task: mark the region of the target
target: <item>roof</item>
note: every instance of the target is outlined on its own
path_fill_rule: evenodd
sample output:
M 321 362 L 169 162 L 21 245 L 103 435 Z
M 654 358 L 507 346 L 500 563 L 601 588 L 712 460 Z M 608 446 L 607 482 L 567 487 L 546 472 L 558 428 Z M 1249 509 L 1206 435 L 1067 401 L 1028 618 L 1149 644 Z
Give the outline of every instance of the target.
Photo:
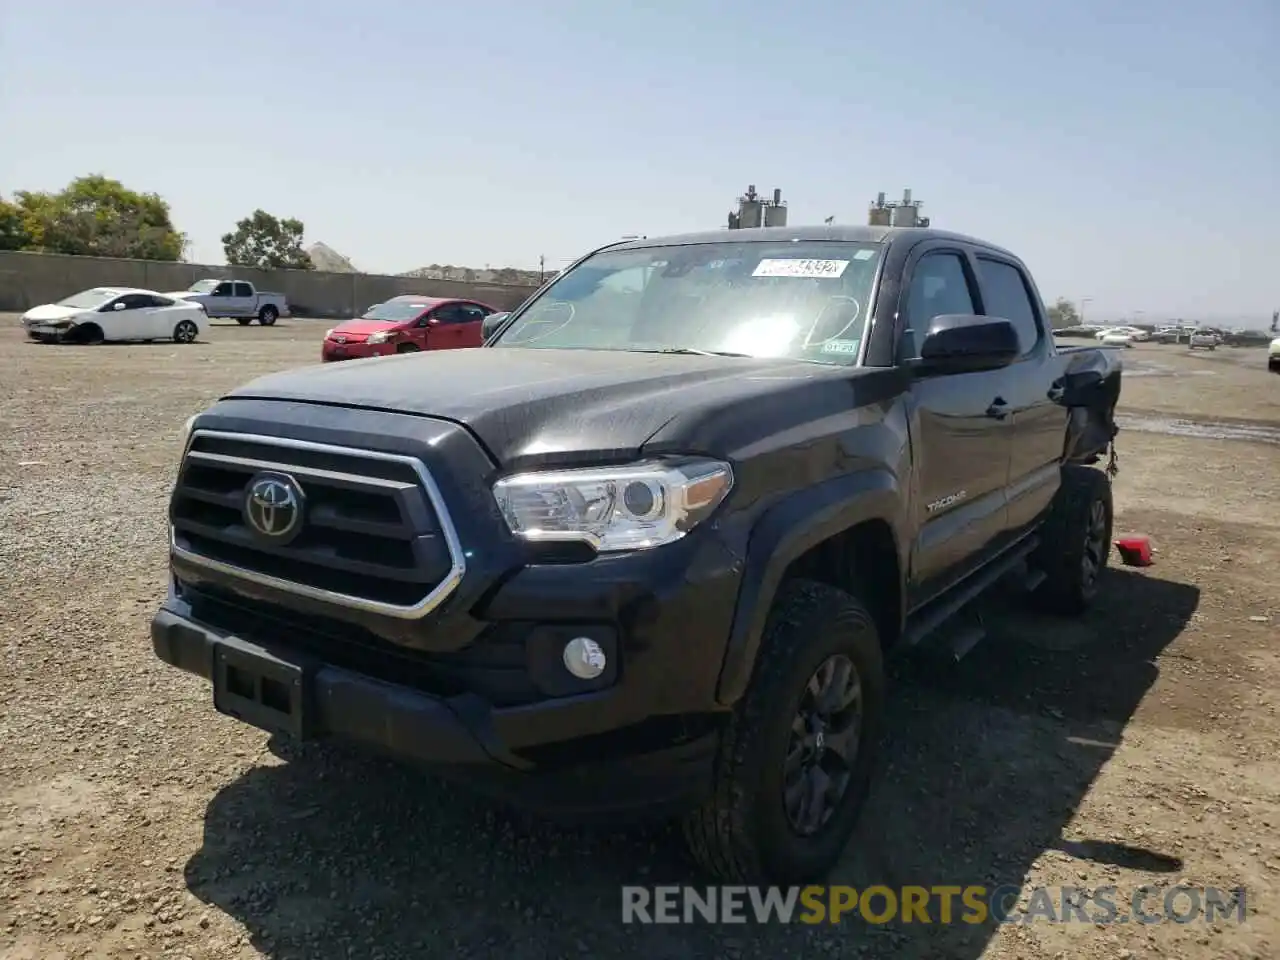
M 404 302 L 420 303 L 427 306 L 431 306 L 445 302 L 452 298 L 445 298 L 420 295 L 400 295 L 383 302 L 385 303 Z
M 696 244 L 746 242 L 813 241 L 874 243 L 889 244 L 906 240 L 912 243 L 928 239 L 952 240 L 985 247 L 1007 253 L 992 243 L 967 235 L 932 228 L 852 225 L 816 225 L 714 230 L 661 237 L 650 237 L 609 245 L 609 249 L 642 249 L 647 247 Z
M 104 285 L 91 287 L 86 290 L 95 290 L 103 292 L 113 296 L 117 296 L 129 294 L 146 294 L 158 296 L 165 296 L 154 290 L 142 288 L 111 286 Z

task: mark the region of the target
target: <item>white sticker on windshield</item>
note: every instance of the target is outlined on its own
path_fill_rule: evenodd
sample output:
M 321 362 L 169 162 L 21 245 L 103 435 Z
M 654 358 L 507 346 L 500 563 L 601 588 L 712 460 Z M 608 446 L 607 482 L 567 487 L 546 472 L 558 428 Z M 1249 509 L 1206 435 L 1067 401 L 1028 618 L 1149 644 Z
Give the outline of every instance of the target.
M 860 261 L 869 260 L 875 255 L 875 251 L 870 249 L 864 249 L 857 251 L 854 255 L 854 259 Z
M 860 339 L 847 340 L 835 339 L 831 339 L 826 341 L 822 344 L 821 351 L 825 353 L 856 354 L 860 343 Z
M 849 260 L 805 259 L 762 259 L 753 272 L 752 277 L 831 278 L 839 278 L 848 266 Z

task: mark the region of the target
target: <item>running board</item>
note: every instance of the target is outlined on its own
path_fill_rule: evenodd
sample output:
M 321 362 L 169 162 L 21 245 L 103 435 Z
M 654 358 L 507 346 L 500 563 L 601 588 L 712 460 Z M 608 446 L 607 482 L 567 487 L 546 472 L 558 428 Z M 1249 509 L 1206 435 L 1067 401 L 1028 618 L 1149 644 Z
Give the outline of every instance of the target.
M 953 637 L 950 643 L 951 655 L 954 661 L 958 662 L 980 643 L 986 636 L 986 629 L 980 623 L 961 631 Z
M 1030 536 L 971 575 L 942 597 L 932 603 L 911 618 L 903 635 L 903 647 L 914 647 L 945 624 L 962 609 L 1025 561 L 1028 556 L 1039 546 L 1040 540 L 1038 536 Z M 980 634 L 977 639 L 967 645 L 961 654 L 968 652 L 981 638 Z
M 1037 568 L 1029 572 L 1024 581 L 1024 587 L 1027 593 L 1031 593 L 1040 587 L 1047 579 L 1047 574 L 1042 570 Z

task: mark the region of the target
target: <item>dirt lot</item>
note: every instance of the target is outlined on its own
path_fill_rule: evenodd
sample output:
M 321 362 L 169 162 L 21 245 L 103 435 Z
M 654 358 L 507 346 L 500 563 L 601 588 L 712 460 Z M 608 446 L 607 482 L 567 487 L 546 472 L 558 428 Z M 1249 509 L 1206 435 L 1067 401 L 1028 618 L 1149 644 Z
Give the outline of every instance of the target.
M 1135 364 L 1123 402 L 1135 428 L 1122 434 L 1118 527 L 1154 537 L 1157 565 L 1111 572 L 1098 607 L 1081 623 L 1003 614 L 992 638 L 953 670 L 900 670 L 892 708 L 890 760 L 838 882 L 1114 885 L 1127 895 L 1143 884 L 1248 887 L 1247 924 L 867 926 L 857 921 L 838 927 L 622 926 L 618 885 L 694 879 L 678 844 L 665 830 L 566 831 L 528 823 L 418 774 L 330 747 L 271 751 L 265 736 L 214 713 L 207 686 L 154 660 L 146 631 L 165 579 L 165 508 L 183 420 L 239 381 L 316 358 L 323 323 L 215 328 L 207 344 L 43 348 L 23 342 L 10 316 L 0 320 L 0 836 L 0 958 L 50 960 L 66 957 L 761 957 L 880 956 L 974 958 L 1258 958 L 1280 956 L 1280 580 L 1280 449 L 1266 434 L 1280 426 L 1280 377 L 1265 373 L 1263 352 L 1144 346 L 1126 353 Z M 1188 437 L 1169 421 L 1216 419 L 1260 428 L 1242 441 L 1214 426 Z

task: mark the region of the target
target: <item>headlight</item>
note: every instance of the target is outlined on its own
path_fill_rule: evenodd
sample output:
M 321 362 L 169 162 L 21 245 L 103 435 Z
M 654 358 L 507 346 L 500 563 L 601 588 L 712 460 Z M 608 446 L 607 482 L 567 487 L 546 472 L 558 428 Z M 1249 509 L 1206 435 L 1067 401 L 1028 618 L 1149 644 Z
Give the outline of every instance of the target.
M 337 328 L 329 328 L 324 335 L 324 339 L 328 339 L 332 337 L 336 329 Z
M 179 440 L 184 450 L 192 434 L 196 418 L 194 414 L 192 417 L 188 418 L 182 426 Z
M 369 335 L 366 342 L 370 344 L 380 344 L 386 342 L 392 336 L 391 332 L 385 331 L 380 332 L 376 332 Z
M 494 485 L 494 495 L 507 524 L 515 535 L 529 541 L 574 541 L 588 543 L 601 553 L 648 548 L 676 541 L 713 512 L 733 487 L 733 474 L 728 463 L 706 460 L 640 462 L 634 465 L 527 473 L 502 479 Z

